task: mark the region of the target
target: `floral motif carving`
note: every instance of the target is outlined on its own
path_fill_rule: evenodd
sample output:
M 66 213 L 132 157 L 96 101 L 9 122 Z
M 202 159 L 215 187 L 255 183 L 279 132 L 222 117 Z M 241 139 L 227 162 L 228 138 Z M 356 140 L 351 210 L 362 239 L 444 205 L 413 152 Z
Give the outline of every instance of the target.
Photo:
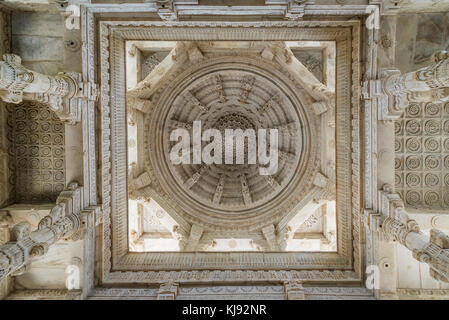
M 395 135 L 396 151 L 395 165 L 396 175 L 395 184 L 399 193 L 403 194 L 406 205 L 415 207 L 436 208 L 443 208 L 449 205 L 448 198 L 443 196 L 447 191 L 446 177 L 449 166 L 449 144 L 446 132 L 446 127 L 449 123 L 448 103 L 422 102 L 411 104 L 401 118 L 395 121 Z M 405 146 L 401 145 L 405 140 Z M 397 129 L 404 128 L 404 130 Z
M 54 202 L 59 194 L 65 188 L 65 130 L 64 125 L 52 110 L 44 104 L 33 102 L 23 102 L 17 105 L 8 105 L 9 115 L 8 114 L 10 148 L 9 152 L 12 161 L 9 162 L 10 169 L 14 174 L 12 178 L 15 189 L 15 202 L 19 203 Z

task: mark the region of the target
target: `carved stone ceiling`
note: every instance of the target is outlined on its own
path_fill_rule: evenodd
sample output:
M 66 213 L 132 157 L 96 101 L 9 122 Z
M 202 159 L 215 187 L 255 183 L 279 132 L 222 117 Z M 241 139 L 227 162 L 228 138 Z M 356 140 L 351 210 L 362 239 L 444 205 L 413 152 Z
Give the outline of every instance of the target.
M 264 42 L 127 42 L 128 119 L 129 209 L 129 235 L 131 251 L 264 251 L 268 250 L 309 251 L 336 251 L 335 186 L 335 142 L 333 101 L 334 81 L 329 73 L 334 71 L 335 50 L 331 42 L 307 42 L 314 50 L 300 50 L 302 43 Z M 195 126 L 203 131 L 216 128 L 222 135 L 221 146 L 233 148 L 233 164 L 225 164 L 224 151 L 221 164 L 192 163 L 186 164 L 173 163 L 169 153 L 178 142 L 169 138 L 174 129 L 185 129 L 195 139 Z M 278 130 L 278 165 L 273 174 L 263 175 L 260 169 L 267 169 L 270 164 L 250 163 L 247 149 L 257 147 L 245 139 L 241 141 L 245 151 L 243 164 L 235 164 L 238 141 L 232 146 L 225 138 L 225 129 Z M 280 61 L 268 59 L 278 51 L 282 52 L 283 60 L 297 67 L 299 71 L 290 70 Z M 281 221 L 289 225 L 283 239 L 276 236 Z M 191 139 L 187 156 L 191 159 L 195 153 Z M 269 134 L 265 139 L 269 149 L 271 141 Z M 185 63 L 182 56 L 187 56 L 191 63 Z M 209 141 L 202 141 L 201 148 L 206 147 Z M 317 98 L 317 90 L 323 98 Z M 304 66 L 297 57 L 306 62 Z
M 395 183 L 398 191 L 407 206 L 414 208 L 441 209 L 449 207 L 449 103 L 413 103 L 407 109 L 401 119 L 395 122 Z

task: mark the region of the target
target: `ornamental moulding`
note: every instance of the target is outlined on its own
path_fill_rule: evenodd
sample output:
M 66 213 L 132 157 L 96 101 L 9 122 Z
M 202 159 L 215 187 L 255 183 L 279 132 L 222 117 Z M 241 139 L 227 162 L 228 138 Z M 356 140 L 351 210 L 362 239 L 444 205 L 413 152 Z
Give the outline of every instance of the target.
M 358 114 L 359 94 L 356 84 L 359 80 L 359 37 L 360 25 L 357 21 L 292 22 L 230 23 L 196 22 L 189 23 L 179 22 L 128 22 L 124 21 L 92 23 L 94 17 L 88 13 L 85 17 L 89 41 L 93 41 L 96 25 L 100 30 L 99 65 L 102 90 L 100 111 L 102 144 L 100 151 L 101 167 L 101 188 L 104 214 L 102 282 L 107 283 L 119 283 L 140 282 L 147 283 L 217 281 L 264 281 L 269 280 L 282 281 L 291 279 L 315 281 L 360 281 L 360 238 L 358 220 L 360 202 L 359 179 L 359 125 Z M 338 252 L 325 254 L 289 253 L 258 253 L 260 259 L 251 253 L 233 253 L 234 259 L 229 259 L 229 253 L 128 253 L 127 237 L 126 186 L 127 171 L 126 158 L 126 145 L 117 143 L 117 137 L 126 133 L 124 114 L 126 89 L 124 75 L 118 71 L 125 62 L 125 41 L 135 39 L 170 41 L 174 39 L 182 41 L 209 41 L 213 40 L 254 41 L 261 40 L 336 41 L 337 51 L 337 91 L 344 94 L 338 94 L 335 106 L 337 135 L 337 179 L 339 187 L 337 193 L 338 243 Z M 95 46 L 88 44 L 88 57 L 95 57 Z M 323 271 L 307 269 L 313 266 L 320 266 L 324 269 L 335 269 Z M 190 265 L 191 271 L 181 271 L 186 265 Z M 95 69 L 87 68 L 91 73 L 88 77 L 93 77 Z M 221 36 L 218 40 L 215 34 L 219 28 Z M 91 59 L 87 63 L 93 68 L 94 64 Z M 164 199 L 154 199 L 159 202 Z

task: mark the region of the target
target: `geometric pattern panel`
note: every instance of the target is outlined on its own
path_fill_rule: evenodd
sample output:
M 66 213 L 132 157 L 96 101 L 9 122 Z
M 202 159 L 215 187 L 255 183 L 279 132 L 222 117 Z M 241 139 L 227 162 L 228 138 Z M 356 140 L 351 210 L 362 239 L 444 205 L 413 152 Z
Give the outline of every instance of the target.
M 177 22 L 170 26 L 156 22 L 126 22 L 99 21 L 99 52 L 100 80 L 104 89 L 101 93 L 101 144 L 99 158 L 101 162 L 101 186 L 103 206 L 103 258 L 102 283 L 158 283 L 169 278 L 174 281 L 246 281 L 251 278 L 266 281 L 285 279 L 315 279 L 336 281 L 360 278 L 360 267 L 359 198 L 360 194 L 359 177 L 359 90 L 357 85 L 359 77 L 359 24 L 352 22 L 325 22 L 317 28 L 309 28 L 301 22 L 282 22 L 274 24 L 268 23 L 265 29 L 254 28 L 251 23 L 243 25 L 210 23 L 199 29 L 187 22 Z M 173 39 L 181 41 L 213 41 L 219 31 L 223 33 L 219 40 L 242 41 L 248 39 L 255 41 L 267 38 L 297 41 L 311 41 L 324 39 L 336 42 L 336 95 L 335 108 L 337 199 L 338 252 L 234 252 L 229 260 L 229 252 L 129 252 L 128 239 L 127 191 L 126 108 L 126 75 L 124 71 L 126 41 L 136 39 L 166 41 Z M 152 101 L 143 106 L 151 110 L 158 105 Z M 89 58 L 89 72 L 95 70 L 95 62 Z M 285 58 L 284 52 L 278 51 L 278 57 L 282 62 Z M 88 23 L 88 28 L 95 28 L 95 24 Z M 88 46 L 93 53 L 95 46 Z M 310 88 L 318 95 L 317 88 Z M 192 271 L 184 272 L 186 266 Z M 291 32 L 293 27 L 299 32 Z M 179 212 L 172 209 L 172 214 Z M 324 272 L 318 269 L 329 269 Z
M 8 128 L 9 151 L 11 176 L 11 183 L 15 188 L 15 203 L 54 203 L 60 192 L 65 188 L 65 130 L 64 125 L 52 110 L 51 111 L 47 105 L 28 101 L 15 105 L 9 105 Z
M 417 208 L 430 208 L 434 209 L 447 208 L 449 204 L 449 103 L 411 103 L 400 120 L 395 121 L 395 183 L 397 192 L 402 196 L 407 206 Z

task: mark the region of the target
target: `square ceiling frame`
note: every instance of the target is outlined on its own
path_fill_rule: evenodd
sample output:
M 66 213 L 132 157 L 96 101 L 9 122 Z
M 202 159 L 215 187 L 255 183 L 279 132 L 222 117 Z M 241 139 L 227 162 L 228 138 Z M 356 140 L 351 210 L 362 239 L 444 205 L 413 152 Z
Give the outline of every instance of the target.
M 97 79 L 101 92 L 97 116 L 99 145 L 98 154 L 99 169 L 98 176 L 99 191 L 103 212 L 103 224 L 97 248 L 101 248 L 100 282 L 104 284 L 161 283 L 172 281 L 185 283 L 267 281 L 278 281 L 296 280 L 326 282 L 360 282 L 362 278 L 363 253 L 361 226 L 361 183 L 360 112 L 361 26 L 360 21 L 230 22 L 171 22 L 149 21 L 115 21 L 109 17 L 96 16 L 88 7 L 83 13 L 82 23 L 85 27 L 83 73 L 88 80 Z M 172 253 L 128 253 L 127 228 L 126 107 L 125 102 L 126 83 L 125 62 L 125 44 L 127 40 L 202 41 L 220 40 L 249 41 L 275 40 L 280 41 L 335 41 L 337 49 L 336 68 L 336 112 L 338 253 L 279 252 L 266 252 Z

